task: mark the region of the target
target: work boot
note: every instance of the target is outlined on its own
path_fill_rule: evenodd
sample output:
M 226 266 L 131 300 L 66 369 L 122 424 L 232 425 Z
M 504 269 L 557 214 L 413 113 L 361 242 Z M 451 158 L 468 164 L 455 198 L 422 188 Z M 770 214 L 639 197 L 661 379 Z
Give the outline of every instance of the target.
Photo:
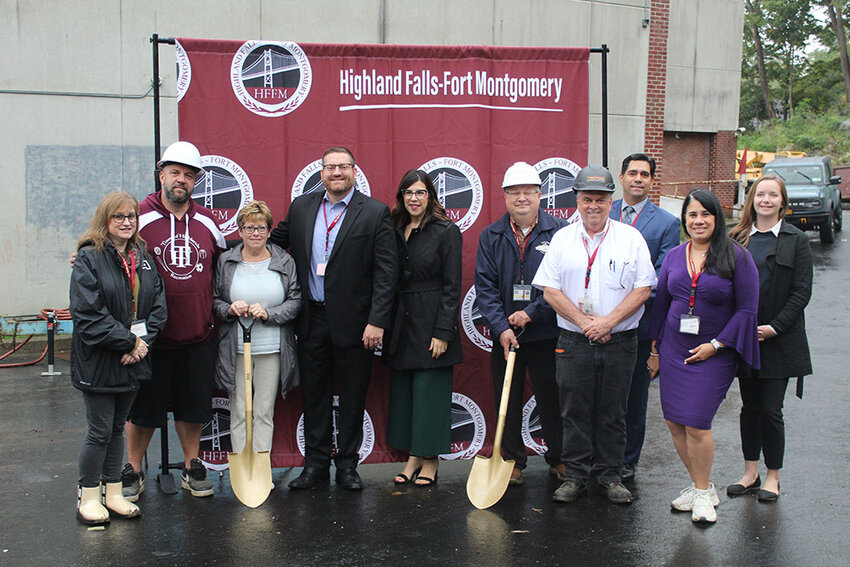
M 101 489 L 100 485 L 93 487 L 83 487 L 78 485 L 78 496 L 77 517 L 79 521 L 87 525 L 100 525 L 109 523 L 110 519 L 108 510 L 101 504 Z
M 134 518 L 141 514 L 139 507 L 125 498 L 122 493 L 122 482 L 105 483 L 105 493 L 104 502 L 107 509 L 125 518 Z
M 190 466 L 187 470 L 184 465 L 182 472 L 182 488 L 189 490 L 192 496 L 199 497 L 213 496 L 213 489 L 211 484 L 206 477 L 207 472 L 202 462 L 196 458 L 190 460 Z
M 557 502 L 570 503 L 574 501 L 585 492 L 586 488 L 584 483 L 571 480 L 567 480 L 555 491 L 552 497 L 552 500 Z
M 131 464 L 127 463 L 124 467 L 121 474 L 122 492 L 125 499 L 132 503 L 138 501 L 140 494 L 144 492 L 144 483 L 145 477 L 144 472 L 135 472 Z

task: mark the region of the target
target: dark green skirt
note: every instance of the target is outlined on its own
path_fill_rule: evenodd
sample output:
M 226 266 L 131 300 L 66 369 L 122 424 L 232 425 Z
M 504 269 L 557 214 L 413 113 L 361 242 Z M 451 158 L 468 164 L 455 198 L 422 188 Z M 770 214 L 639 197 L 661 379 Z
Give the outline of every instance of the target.
M 389 444 L 399 450 L 409 451 L 414 456 L 431 456 L 449 453 L 451 440 L 451 411 L 453 366 L 435 369 L 419 370 L 393 370 L 392 376 L 388 417 L 387 439 Z

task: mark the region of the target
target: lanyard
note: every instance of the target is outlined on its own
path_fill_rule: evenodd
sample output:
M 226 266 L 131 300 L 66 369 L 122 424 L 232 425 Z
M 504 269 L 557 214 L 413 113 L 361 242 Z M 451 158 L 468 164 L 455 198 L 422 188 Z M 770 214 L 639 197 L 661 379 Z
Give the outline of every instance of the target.
M 132 252 L 128 252 L 128 256 L 130 257 L 130 264 L 129 266 L 123 254 L 119 253 L 125 273 L 127 277 L 131 287 L 133 318 L 135 321 L 136 305 L 135 278 L 136 266 L 136 260 L 135 256 Z
M 325 201 L 322 201 L 322 206 L 324 221 L 326 228 L 326 232 L 325 251 L 324 258 L 326 262 L 328 258 L 329 240 L 329 236 L 331 232 L 347 209 L 349 203 L 346 203 L 345 206 L 333 220 L 329 225 L 326 212 Z
M 582 241 L 588 257 L 588 262 L 585 280 L 585 290 L 587 290 L 589 285 L 591 272 L 593 264 L 595 261 L 596 256 L 610 228 L 610 223 L 609 223 L 599 243 L 594 250 L 591 256 L 586 238 L 582 235 Z
M 515 226 L 514 221 L 509 219 L 509 223 L 516 240 L 519 251 L 520 259 L 520 268 L 521 284 L 524 285 L 524 256 L 527 245 L 528 245 L 529 237 L 537 221 L 535 220 L 530 226 L 528 234 L 521 237 Z
M 640 215 L 642 214 L 643 210 L 645 210 L 646 206 L 644 205 L 634 218 L 632 220 L 630 224 L 632 226 L 634 226 Z M 625 207 L 624 205 L 621 209 L 620 214 L 620 222 L 622 222 L 623 216 L 623 210 Z
M 698 272 L 696 269 L 691 257 L 691 242 L 688 242 L 687 249 L 687 256 L 692 275 L 692 281 L 689 299 L 689 315 L 692 315 L 695 302 L 695 298 L 698 280 L 702 272 L 702 270 Z

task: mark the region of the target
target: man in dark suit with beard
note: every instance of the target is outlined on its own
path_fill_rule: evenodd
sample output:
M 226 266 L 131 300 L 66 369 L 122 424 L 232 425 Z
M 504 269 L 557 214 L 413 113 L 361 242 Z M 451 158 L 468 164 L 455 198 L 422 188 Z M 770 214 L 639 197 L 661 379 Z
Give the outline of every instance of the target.
M 335 481 L 346 490 L 361 490 L 363 485 L 356 468 L 358 463 L 357 449 L 362 440 L 362 424 L 374 350 L 382 345 L 384 329 L 389 325 L 398 268 L 396 246 L 387 206 L 354 190 L 357 169 L 352 151 L 335 146 L 323 154 L 321 177 L 326 191 L 305 194 L 294 200 L 285 219 L 271 232 L 270 241 L 289 249 L 295 261 L 304 300 L 297 324 L 299 366 L 302 388 L 305 440 L 305 465 L 300 475 L 289 483 L 291 489 L 311 488 L 319 482 L 328 482 L 332 455 L 334 375 L 338 373 L 339 408 Z

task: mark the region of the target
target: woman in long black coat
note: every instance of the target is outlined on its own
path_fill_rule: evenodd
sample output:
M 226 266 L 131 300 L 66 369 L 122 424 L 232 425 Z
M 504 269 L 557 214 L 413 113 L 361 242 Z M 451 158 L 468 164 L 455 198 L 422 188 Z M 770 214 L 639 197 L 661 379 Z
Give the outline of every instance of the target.
M 811 296 L 813 269 L 809 242 L 807 235 L 782 220 L 788 205 L 787 191 L 781 178 L 768 175 L 757 180 L 748 196 L 741 221 L 730 231 L 730 235 L 747 248 L 752 255 L 759 272 L 759 291 L 758 328 L 761 366 L 759 370 L 740 368 L 739 382 L 743 404 L 740 417 L 740 425 L 745 472 L 739 481 L 728 486 L 727 495 L 734 496 L 757 491 L 759 501 L 775 501 L 779 494 L 779 470 L 783 464 L 785 437 L 782 409 L 785 393 L 790 377 L 797 377 L 797 395 L 802 397 L 802 378 L 812 372 L 810 355 L 805 328 L 804 310 Z M 759 454 L 764 455 L 767 474 L 763 485 L 758 472 Z
M 410 455 L 403 471 L 395 477 L 395 484 L 413 483 L 417 486 L 431 486 L 437 479 L 438 455 L 449 452 L 451 437 L 451 407 L 453 367 L 463 360 L 458 332 L 458 319 L 461 293 L 462 239 L 459 229 L 448 217 L 427 174 L 420 170 L 410 170 L 402 176 L 392 217 L 397 236 L 401 267 L 396 311 L 384 360 L 393 371 L 392 375 L 387 436 L 389 444 L 400 450 L 409 451 Z

